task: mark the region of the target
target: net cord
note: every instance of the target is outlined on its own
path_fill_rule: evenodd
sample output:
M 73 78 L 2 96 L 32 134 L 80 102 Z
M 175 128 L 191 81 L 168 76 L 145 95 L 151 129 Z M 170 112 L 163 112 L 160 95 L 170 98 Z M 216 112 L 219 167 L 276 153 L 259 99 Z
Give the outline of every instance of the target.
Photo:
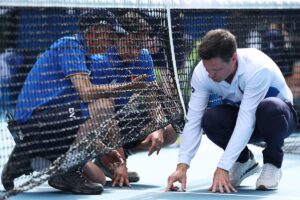
M 100 7 L 111 8 L 160 8 L 183 9 L 300 9 L 300 0 L 228 0 L 224 1 L 216 0 L 156 0 L 51 0 L 53 1 L 45 0 L 0 0 L 0 6 L 37 7 L 66 7 L 67 4 L 69 8 L 74 7 L 81 7 L 85 8 L 89 7 L 94 8 Z

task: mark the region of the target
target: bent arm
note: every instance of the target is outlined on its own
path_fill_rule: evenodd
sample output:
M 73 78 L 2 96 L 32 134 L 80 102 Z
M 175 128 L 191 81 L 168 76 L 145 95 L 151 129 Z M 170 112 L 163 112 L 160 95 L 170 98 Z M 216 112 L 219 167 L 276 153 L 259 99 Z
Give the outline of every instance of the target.
M 73 85 L 74 85 L 76 90 L 79 94 L 82 100 L 86 101 L 84 102 L 88 102 L 101 98 L 105 98 L 114 97 L 120 94 L 120 92 L 124 92 L 127 90 L 142 88 L 146 87 L 146 84 L 142 81 L 147 77 L 143 75 L 137 78 L 137 80 L 129 83 L 116 84 L 112 84 L 96 85 L 91 83 L 90 78 L 87 74 L 81 73 L 77 73 L 79 74 L 74 74 L 70 76 L 71 81 Z
M 191 82 L 192 92 L 189 103 L 189 107 L 187 115 L 187 119 L 181 136 L 181 140 L 179 152 L 179 158 L 178 163 L 185 163 L 189 166 L 191 161 L 195 155 L 200 145 L 202 137 L 202 126 L 201 124 L 203 115 L 207 106 L 210 91 L 209 93 L 207 82 L 208 82 L 208 77 L 204 73 L 202 63 L 195 68 Z

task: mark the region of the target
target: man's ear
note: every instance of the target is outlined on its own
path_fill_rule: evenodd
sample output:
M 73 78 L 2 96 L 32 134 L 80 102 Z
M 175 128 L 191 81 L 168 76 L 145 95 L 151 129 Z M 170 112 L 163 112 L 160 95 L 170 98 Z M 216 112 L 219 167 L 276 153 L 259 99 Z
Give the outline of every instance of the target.
M 89 26 L 89 27 L 82 31 L 82 32 L 84 36 L 85 40 L 90 40 L 91 39 L 91 35 L 90 35 L 92 32 L 91 28 L 93 27 L 91 26 Z
M 235 52 L 232 56 L 231 60 L 232 58 L 232 61 L 237 61 L 237 52 Z

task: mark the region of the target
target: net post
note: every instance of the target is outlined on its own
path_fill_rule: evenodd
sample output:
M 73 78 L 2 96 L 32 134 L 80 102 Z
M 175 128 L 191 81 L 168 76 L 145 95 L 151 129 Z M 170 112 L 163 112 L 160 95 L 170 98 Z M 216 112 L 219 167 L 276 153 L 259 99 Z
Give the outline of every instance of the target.
M 180 85 L 178 75 L 176 61 L 175 57 L 175 53 L 173 41 L 172 28 L 171 20 L 171 16 L 170 7 L 167 6 L 167 13 L 168 29 L 170 45 L 171 53 L 171 57 L 173 66 L 174 76 L 178 93 L 183 110 L 184 114 L 184 117 L 186 117 L 186 110 L 184 101 L 182 93 L 180 89 Z

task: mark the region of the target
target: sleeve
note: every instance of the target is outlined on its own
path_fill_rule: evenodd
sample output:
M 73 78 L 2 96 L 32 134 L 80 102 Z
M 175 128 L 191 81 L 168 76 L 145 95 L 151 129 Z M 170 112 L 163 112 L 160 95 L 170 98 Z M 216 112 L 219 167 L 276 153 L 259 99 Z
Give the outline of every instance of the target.
M 238 115 L 237 120 L 233 133 L 225 150 L 218 164 L 218 167 L 229 171 L 239 156 L 241 152 L 247 145 L 254 130 L 255 126 L 255 115 L 258 105 L 265 97 L 267 93 L 271 83 L 271 73 L 268 68 L 263 68 L 255 73 L 246 81 L 246 85 L 240 107 Z
M 140 54 L 137 60 L 134 64 L 134 68 L 130 71 L 136 76 L 145 74 L 149 76 L 146 80 L 146 81 L 150 82 L 156 80 L 155 73 L 154 65 L 152 57 L 147 49 L 142 49 Z
M 97 54 L 95 54 L 91 56 L 91 62 L 90 67 L 91 75 L 91 80 L 93 84 L 98 84 L 96 85 L 105 84 L 110 84 L 115 81 L 114 80 L 116 77 L 115 72 L 111 64 L 107 55 Z
M 207 106 L 209 96 L 209 92 L 205 84 L 209 81 L 205 81 L 206 77 L 201 74 L 200 65 L 195 70 L 193 74 L 191 82 L 192 92 L 191 97 L 189 103 L 189 108 L 187 116 L 187 120 L 184 127 L 181 137 L 179 152 L 179 158 L 178 163 L 184 163 L 190 166 L 190 163 L 197 151 L 201 142 L 202 135 L 201 128 L 201 123 L 203 114 Z
M 73 74 L 80 73 L 90 74 L 90 72 L 87 67 L 86 63 L 86 59 L 83 51 L 79 43 L 75 41 L 65 40 L 63 40 L 61 45 L 60 46 L 56 51 L 57 51 L 58 61 L 65 76 L 69 76 Z

